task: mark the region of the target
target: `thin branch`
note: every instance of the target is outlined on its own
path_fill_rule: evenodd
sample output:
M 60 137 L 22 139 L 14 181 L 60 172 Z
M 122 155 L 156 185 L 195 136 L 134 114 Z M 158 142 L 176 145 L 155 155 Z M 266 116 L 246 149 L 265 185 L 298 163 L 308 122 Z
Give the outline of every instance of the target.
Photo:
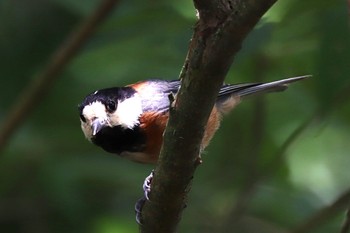
M 260 174 L 256 175 L 256 179 L 249 182 L 245 185 L 239 194 L 235 204 L 229 212 L 228 217 L 223 223 L 222 227 L 228 227 L 233 225 L 235 220 L 239 219 L 245 212 L 249 205 L 252 198 L 255 193 L 257 185 L 272 176 L 277 172 L 282 160 L 285 158 L 286 152 L 288 149 L 309 126 L 318 119 L 323 119 L 326 112 L 330 112 L 334 109 L 338 109 L 346 104 L 350 98 L 350 85 L 341 89 L 333 99 L 330 104 L 331 108 L 326 110 L 319 108 L 314 111 L 312 115 L 308 118 L 292 132 L 277 151 L 272 161 L 265 165 L 265 168 L 260 171 Z
M 346 215 L 344 223 L 341 229 L 340 233 L 349 233 L 350 229 L 350 210 L 349 208 L 346 212 Z
M 350 20 L 350 0 L 347 0 L 348 8 L 348 14 Z
M 317 109 L 313 114 L 294 130 L 284 142 L 277 152 L 272 161 L 268 164 L 265 167 L 257 177 L 257 179 L 247 184 L 240 194 L 235 206 L 231 210 L 229 215 L 232 223 L 232 219 L 234 220 L 239 218 L 245 211 L 249 205 L 250 200 L 255 193 L 256 187 L 257 185 L 270 177 L 275 174 L 288 149 L 303 132 L 317 119 L 324 117 L 325 111 L 323 110 Z M 340 209 L 344 208 L 348 205 L 348 201 L 344 201 L 344 195 L 343 195 L 331 205 L 331 208 L 327 207 L 318 211 L 314 216 L 297 228 L 304 231 L 296 231 L 292 233 L 308 232 L 308 227 L 315 227 L 312 222 L 315 221 L 325 214 L 330 214 L 326 216 L 332 217 L 331 212 L 324 211 L 328 208 L 328 211 L 336 211 Z M 328 109 L 329 113 L 333 109 L 336 109 L 346 103 L 350 94 L 350 86 L 346 86 L 340 91 L 338 93 L 334 98 L 331 105 L 332 109 Z M 322 221 L 319 221 L 319 225 L 322 222 Z M 324 221 L 326 218 L 322 218 Z M 305 227 L 305 231 L 302 229 Z M 346 227 L 344 224 L 344 228 Z M 346 194 L 345 195 L 346 200 Z
M 141 232 L 146 233 L 166 232 L 170 233 L 175 232 L 180 219 L 191 184 L 192 177 L 199 162 L 200 145 L 208 118 L 214 104 L 218 91 L 237 52 L 241 47 L 242 41 L 253 28 L 262 16 L 273 4 L 276 0 L 225 0 L 209 0 L 203 1 L 195 0 L 194 3 L 198 11 L 199 20 L 195 27 L 189 50 L 181 75 L 182 85 L 170 114 L 169 122 L 165 131 L 163 145 L 158 165 L 151 186 L 150 201 L 146 202 L 142 211 L 143 223 L 140 227 Z
M 58 77 L 59 74 L 91 36 L 96 29 L 104 20 L 109 13 L 114 9 L 114 6 L 119 0 L 106 0 L 101 3 L 91 15 L 85 20 L 82 23 L 66 40 L 56 51 L 52 56 L 50 61 L 46 67 L 26 88 L 20 95 L 17 100 L 13 105 L 3 122 L 4 122 L 0 133 L 0 151 L 2 151 L 14 133 L 21 125 L 43 98 L 50 90 L 54 82 Z
M 257 179 L 251 180 L 246 184 L 239 194 L 234 206 L 230 211 L 222 226 L 224 228 L 231 227 L 245 212 L 249 205 L 252 198 L 256 191 L 258 184 L 269 178 L 278 171 L 278 167 L 284 157 L 286 151 L 292 144 L 309 126 L 315 119 L 317 115 L 317 111 L 314 115 L 307 119 L 292 132 L 279 149 L 271 162 L 254 177 Z
M 255 98 L 254 109 L 252 124 L 252 140 L 251 145 L 255 145 L 251 148 L 251 152 L 249 156 L 247 156 L 248 160 L 247 163 L 249 163 L 245 173 L 247 178 L 245 184 L 243 188 L 239 193 L 237 198 L 235 202 L 230 209 L 220 225 L 220 232 L 234 231 L 232 226 L 236 224 L 245 211 L 256 191 L 256 186 L 254 185 L 260 178 L 259 174 L 260 174 L 258 163 L 259 163 L 259 157 L 261 157 L 261 152 L 264 134 L 265 132 L 266 111 L 265 100 L 263 96 L 259 98 Z M 268 58 L 260 54 L 254 57 L 254 72 L 255 82 L 262 82 L 264 74 L 268 66 Z
M 272 176 L 276 172 L 278 171 L 278 168 L 285 157 L 286 152 L 289 148 L 296 140 L 319 116 L 319 112 L 315 111 L 313 115 L 312 115 L 308 118 L 295 129 L 284 142 L 281 147 L 277 150 L 276 154 L 273 158 L 273 160 L 266 165 L 264 169 L 262 169 L 261 179 L 265 179 Z
M 350 189 L 348 189 L 345 193 L 340 196 L 335 202 L 330 205 L 325 207 L 320 210 L 314 215 L 301 224 L 293 231 L 290 233 L 301 233 L 312 232 L 312 230 L 318 227 L 322 224 L 327 220 L 333 217 L 341 211 L 345 210 L 346 206 L 350 206 Z

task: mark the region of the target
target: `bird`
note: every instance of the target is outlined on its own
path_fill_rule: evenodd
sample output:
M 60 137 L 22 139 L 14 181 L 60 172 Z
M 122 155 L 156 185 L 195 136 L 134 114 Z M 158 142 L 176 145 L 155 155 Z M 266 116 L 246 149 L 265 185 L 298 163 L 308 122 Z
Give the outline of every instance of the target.
M 181 80 L 173 80 L 149 79 L 125 86 L 107 88 L 95 91 L 86 96 L 78 107 L 82 131 L 87 139 L 104 150 L 139 163 L 157 164 L 163 139 L 163 135 L 169 116 L 170 102 L 169 95 L 177 96 L 176 95 L 181 85 Z M 220 89 L 207 123 L 201 145 L 201 152 L 207 147 L 214 134 L 218 130 L 222 116 L 231 111 L 244 98 L 252 95 L 285 90 L 289 84 L 310 77 L 310 75 L 304 75 L 270 82 L 262 83 L 223 84 Z

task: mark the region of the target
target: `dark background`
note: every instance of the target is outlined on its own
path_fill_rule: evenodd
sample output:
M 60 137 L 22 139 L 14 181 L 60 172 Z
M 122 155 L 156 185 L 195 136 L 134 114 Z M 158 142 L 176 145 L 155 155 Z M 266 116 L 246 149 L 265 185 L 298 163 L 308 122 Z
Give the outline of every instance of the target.
M 247 100 L 225 118 L 217 134 L 203 155 L 203 164 L 198 168 L 179 232 L 260 232 L 287 232 L 300 224 L 320 209 L 332 203 L 349 188 L 350 169 L 350 106 L 350 42 L 348 5 L 344 1 L 312 0 L 308 1 L 285 0 L 277 3 L 264 17 L 245 42 L 226 79 L 228 83 L 268 81 L 312 73 L 313 78 L 294 84 L 285 92 Z M 176 79 L 184 62 L 195 21 L 195 11 L 191 1 L 163 1 L 159 0 L 137 1 L 120 1 L 113 13 L 102 25 L 63 72 L 48 94 L 16 133 L 0 157 L 0 232 L 87 232 L 92 233 L 137 232 L 133 206 L 142 193 L 141 184 L 154 166 L 133 163 L 105 152 L 89 143 L 81 132 L 77 106 L 86 94 L 104 87 L 121 86 L 148 78 Z M 13 0 L 0 2 L 0 120 L 4 118 L 19 94 L 47 64 L 50 56 L 71 31 L 76 30 L 78 24 L 94 10 L 99 0 Z M 337 215 L 321 221 L 313 232 L 339 232 L 346 212 L 340 210 Z M 292 141 L 290 136 L 299 128 Z

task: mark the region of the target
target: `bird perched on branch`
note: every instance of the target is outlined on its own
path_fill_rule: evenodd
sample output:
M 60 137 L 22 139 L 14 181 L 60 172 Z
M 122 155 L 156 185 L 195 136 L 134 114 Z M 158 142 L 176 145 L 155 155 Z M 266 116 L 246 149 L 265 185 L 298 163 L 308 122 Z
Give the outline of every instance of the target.
M 169 95 L 178 93 L 181 83 L 179 80 L 170 81 L 158 80 L 147 80 L 123 87 L 116 87 L 99 90 L 87 95 L 79 107 L 81 126 L 86 138 L 97 146 L 102 147 L 105 151 L 116 154 L 134 161 L 144 163 L 157 163 L 158 158 L 163 139 L 163 133 L 168 120 L 170 104 Z M 285 79 L 268 83 L 226 84 L 222 86 L 218 94 L 217 99 L 209 118 L 205 131 L 201 146 L 202 151 L 207 145 L 219 126 L 222 115 L 233 109 L 244 97 L 256 94 L 269 92 L 282 91 L 286 89 L 289 84 L 309 77 L 308 75 Z

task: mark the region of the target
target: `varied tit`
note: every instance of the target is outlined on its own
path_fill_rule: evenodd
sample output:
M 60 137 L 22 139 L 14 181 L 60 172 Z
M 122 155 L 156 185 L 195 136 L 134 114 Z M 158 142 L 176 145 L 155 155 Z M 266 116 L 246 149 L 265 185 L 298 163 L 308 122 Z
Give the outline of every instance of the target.
M 81 127 L 87 139 L 98 146 L 102 147 L 105 151 L 114 153 L 137 162 L 146 163 L 157 163 L 163 138 L 163 133 L 166 126 L 169 115 L 169 109 L 170 105 L 169 94 L 177 94 L 181 84 L 179 80 L 170 81 L 158 80 L 143 81 L 123 87 L 116 87 L 99 90 L 88 95 L 79 106 L 79 111 L 81 123 Z M 217 99 L 209 118 L 205 131 L 201 147 L 202 150 L 206 147 L 218 128 L 223 114 L 229 112 L 240 102 L 241 98 L 255 94 L 269 92 L 286 90 L 288 84 L 308 77 L 310 76 L 300 76 L 267 83 L 260 83 L 238 84 L 234 85 L 226 84 L 222 86 L 218 94 Z

